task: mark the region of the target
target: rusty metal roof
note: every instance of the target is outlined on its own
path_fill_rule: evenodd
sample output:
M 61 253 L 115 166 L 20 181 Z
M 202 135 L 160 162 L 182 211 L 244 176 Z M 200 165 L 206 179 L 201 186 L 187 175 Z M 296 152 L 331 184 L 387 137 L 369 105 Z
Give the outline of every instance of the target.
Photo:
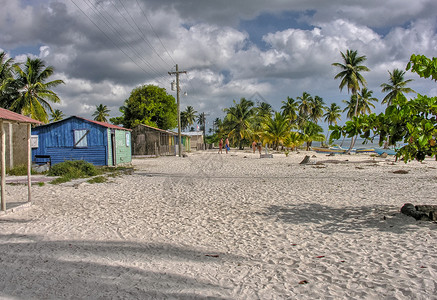
M 0 108 L 0 119 L 6 120 L 8 121 L 12 121 L 20 123 L 26 123 L 41 124 L 43 123 L 39 121 L 11 111 L 3 108 Z

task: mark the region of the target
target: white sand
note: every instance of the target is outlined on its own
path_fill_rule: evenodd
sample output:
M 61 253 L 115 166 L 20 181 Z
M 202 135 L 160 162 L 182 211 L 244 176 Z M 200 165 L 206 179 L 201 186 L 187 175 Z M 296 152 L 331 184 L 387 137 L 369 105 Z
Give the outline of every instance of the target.
M 377 163 L 350 163 L 371 159 L 369 155 L 360 155 L 328 157 L 310 152 L 292 153 L 287 157 L 276 153 L 273 159 L 260 159 L 256 154 L 232 151 L 229 155 L 214 152 L 189 154 L 187 158 L 170 157 L 134 160 L 135 174 L 115 178 L 104 184 L 82 184 L 77 187 L 45 185 L 32 187 L 34 203 L 29 209 L 0 216 L 0 299 L 302 299 L 437 299 L 437 253 L 435 249 L 437 223 L 417 221 L 398 212 L 404 203 L 437 205 L 437 161 L 428 159 L 425 163 L 394 163 L 394 158 L 384 159 L 376 158 Z M 347 164 L 298 165 L 306 154 L 317 155 L 311 161 L 350 160 Z M 25 199 L 26 186 L 8 186 L 8 197 Z M 393 174 L 398 170 L 409 170 L 408 174 Z

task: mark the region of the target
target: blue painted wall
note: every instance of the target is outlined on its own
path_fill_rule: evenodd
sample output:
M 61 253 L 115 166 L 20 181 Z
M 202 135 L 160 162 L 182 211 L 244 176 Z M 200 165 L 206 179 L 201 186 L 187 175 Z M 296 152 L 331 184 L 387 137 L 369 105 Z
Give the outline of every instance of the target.
M 108 135 L 111 129 L 85 120 L 80 118 L 72 117 L 53 123 L 36 127 L 32 129 L 32 135 L 38 135 L 38 148 L 32 148 L 32 160 L 35 161 L 35 155 L 51 155 L 52 165 L 68 160 L 84 160 L 97 165 L 107 165 L 108 161 L 112 161 L 109 156 L 108 145 Z M 86 137 L 87 140 L 87 147 L 83 148 L 74 147 L 74 130 L 90 130 Z

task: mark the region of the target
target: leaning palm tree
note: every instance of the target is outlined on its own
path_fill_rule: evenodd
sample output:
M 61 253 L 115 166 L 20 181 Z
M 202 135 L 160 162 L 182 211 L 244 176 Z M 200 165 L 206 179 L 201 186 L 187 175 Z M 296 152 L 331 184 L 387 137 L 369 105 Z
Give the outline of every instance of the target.
M 284 144 L 284 141 L 290 132 L 291 126 L 288 119 L 278 112 L 276 112 L 273 119 L 272 117 L 267 118 L 263 126 L 263 135 L 264 141 L 272 144 L 274 150 L 277 150 L 279 146 Z
M 322 127 L 314 122 L 308 121 L 302 129 L 302 132 L 301 132 L 303 140 L 306 142 L 306 148 L 307 152 L 309 150 L 311 146 L 313 141 L 317 141 L 322 142 L 325 140 L 325 136 L 324 136 Z
M 413 89 L 406 87 L 407 83 L 411 82 L 412 79 L 405 80 L 404 77 L 405 73 L 406 72 L 395 68 L 392 72 L 388 71 L 389 75 L 389 83 L 385 83 L 381 84 L 382 92 L 388 92 L 388 93 L 381 102 L 382 104 L 387 103 L 387 106 L 391 105 L 392 101 L 399 95 L 403 95 L 405 93 L 416 93 Z
M 109 115 L 110 110 L 108 109 L 106 105 L 100 104 L 98 105 L 96 105 L 96 110 L 93 114 L 92 116 L 93 116 L 95 121 L 103 122 L 107 122 L 107 118 Z
M 287 101 L 282 101 L 282 105 L 283 104 L 281 108 L 282 110 L 282 114 L 289 119 L 290 123 L 293 123 L 297 118 L 298 103 L 292 98 L 288 97 L 287 96 Z
M 64 113 L 60 110 L 59 109 L 55 109 L 51 114 L 51 118 L 50 121 L 53 122 L 59 121 L 63 119 L 65 117 Z
M 352 95 L 357 95 L 357 93 L 360 89 L 360 83 L 362 86 L 366 86 L 366 81 L 360 72 L 369 71 L 371 70 L 362 64 L 366 59 L 366 56 L 358 56 L 357 50 L 347 50 L 346 53 L 340 52 L 343 59 L 343 63 L 333 63 L 332 65 L 340 68 L 342 70 L 335 76 L 335 80 L 336 79 L 340 78 L 341 80 L 339 87 L 341 91 L 345 86 L 348 90 L 348 92 L 352 92 Z M 349 154 L 355 143 L 355 139 L 353 137 L 352 139 L 350 147 L 347 152 Z M 356 99 L 357 102 L 355 106 L 354 116 L 357 116 L 358 102 L 358 96 Z
M 337 125 L 337 120 L 339 120 L 341 116 L 341 108 L 335 103 L 331 103 L 331 105 L 330 106 L 326 108 L 326 113 L 322 116 L 324 117 L 324 121 L 328 123 L 329 126 L 333 125 L 333 124 Z M 329 141 L 329 128 L 328 130 L 327 137 L 327 141 Z
M 247 139 L 252 138 L 253 134 L 250 126 L 252 117 L 254 116 L 255 111 L 253 102 L 244 98 L 241 98 L 239 104 L 234 100 L 234 106 L 223 109 L 227 114 L 224 120 L 224 124 L 223 124 L 228 135 L 232 140 L 237 142 L 240 150 L 244 149 L 244 140 Z
M 23 69 L 20 65 L 15 65 L 15 71 L 17 74 L 17 83 L 19 87 L 19 97 L 13 101 L 10 108 L 11 110 L 22 114 L 29 115 L 33 118 L 45 123 L 48 123 L 48 115 L 47 110 L 53 112 L 49 102 L 60 103 L 60 99 L 56 93 L 50 89 L 64 83 L 62 80 L 47 81 L 49 77 L 53 75 L 55 69 L 51 66 L 46 67 L 43 61 L 37 58 L 35 60 L 28 57 Z

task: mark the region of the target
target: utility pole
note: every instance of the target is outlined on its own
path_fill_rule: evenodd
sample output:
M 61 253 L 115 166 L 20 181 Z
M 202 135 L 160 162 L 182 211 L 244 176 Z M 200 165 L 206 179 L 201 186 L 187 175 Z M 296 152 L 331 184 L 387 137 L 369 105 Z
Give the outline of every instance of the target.
M 182 73 L 188 73 L 185 71 L 179 71 L 178 68 L 178 64 L 176 64 L 176 71 L 174 72 L 168 72 L 169 75 L 176 75 L 176 81 L 177 101 L 177 111 L 178 131 L 178 153 L 179 157 L 182 157 L 182 152 L 181 133 L 181 128 L 180 109 L 180 97 L 179 78 L 179 74 Z

